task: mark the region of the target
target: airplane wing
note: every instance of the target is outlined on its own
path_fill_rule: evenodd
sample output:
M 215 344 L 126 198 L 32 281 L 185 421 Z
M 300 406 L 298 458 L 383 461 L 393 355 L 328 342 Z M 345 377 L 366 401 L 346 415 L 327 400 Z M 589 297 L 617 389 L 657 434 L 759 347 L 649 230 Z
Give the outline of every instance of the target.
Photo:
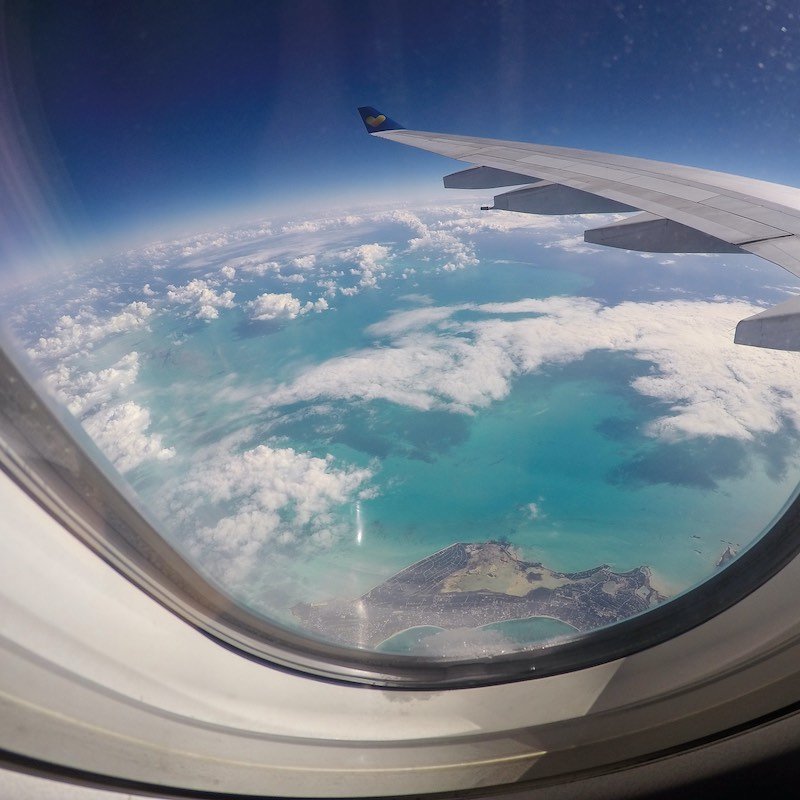
M 615 212 L 642 212 L 611 225 L 585 231 L 586 242 L 639 251 L 681 253 L 752 253 L 778 265 L 800 278 L 800 189 L 731 174 L 638 158 L 567 148 L 405 129 L 373 107 L 360 107 L 359 111 L 369 134 L 470 163 L 473 167 L 445 176 L 444 187 L 481 189 L 518 186 L 495 196 L 493 209 L 539 214 L 573 214 Z M 800 295 L 737 323 L 735 343 L 800 352 Z

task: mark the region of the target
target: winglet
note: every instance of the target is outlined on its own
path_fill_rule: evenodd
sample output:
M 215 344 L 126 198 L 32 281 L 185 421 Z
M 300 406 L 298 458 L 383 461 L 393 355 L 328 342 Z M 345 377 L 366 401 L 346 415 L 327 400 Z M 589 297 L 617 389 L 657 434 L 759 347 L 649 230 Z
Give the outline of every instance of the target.
M 391 130 L 403 130 L 404 127 L 372 107 L 367 106 L 357 108 L 368 133 L 373 133 Z

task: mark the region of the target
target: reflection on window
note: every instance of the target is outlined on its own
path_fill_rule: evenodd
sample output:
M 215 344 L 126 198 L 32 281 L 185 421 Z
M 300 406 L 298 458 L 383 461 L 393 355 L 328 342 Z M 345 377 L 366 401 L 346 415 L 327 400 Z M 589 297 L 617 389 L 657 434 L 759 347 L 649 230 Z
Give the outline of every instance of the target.
M 800 371 L 796 354 L 733 345 L 734 323 L 788 296 L 774 278 L 779 268 L 745 256 L 648 256 L 589 247 L 580 240 L 586 219 L 479 214 L 476 203 L 407 210 L 356 209 L 344 216 L 273 220 L 218 230 L 117 255 L 4 298 L 2 312 L 59 397 L 162 523 L 164 534 L 242 602 L 283 625 L 348 646 L 439 657 L 497 654 L 603 627 L 640 613 L 713 575 L 763 532 L 797 487 Z

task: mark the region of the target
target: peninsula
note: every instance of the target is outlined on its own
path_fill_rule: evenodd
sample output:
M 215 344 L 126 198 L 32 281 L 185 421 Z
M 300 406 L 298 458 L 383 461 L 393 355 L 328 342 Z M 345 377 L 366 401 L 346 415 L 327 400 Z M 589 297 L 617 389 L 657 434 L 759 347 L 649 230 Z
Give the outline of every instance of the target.
M 480 626 L 524 617 L 543 616 L 555 618 L 584 632 L 615 623 L 641 612 L 667 599 L 651 585 L 649 567 L 641 566 L 627 572 L 615 572 L 606 564 L 576 573 L 556 572 L 539 563 L 521 560 L 510 545 L 499 542 L 473 543 L 459 542 L 407 567 L 355 600 L 338 600 L 317 604 L 300 603 L 291 609 L 306 629 L 348 645 L 373 648 L 396 633 L 415 626 L 436 626 L 446 629 Z

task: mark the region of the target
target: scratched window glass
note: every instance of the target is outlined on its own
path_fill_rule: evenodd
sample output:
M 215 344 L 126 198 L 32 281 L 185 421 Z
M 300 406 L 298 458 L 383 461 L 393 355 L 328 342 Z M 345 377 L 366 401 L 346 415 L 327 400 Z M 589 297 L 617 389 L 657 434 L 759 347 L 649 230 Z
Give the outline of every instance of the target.
M 798 259 L 787 242 L 800 228 L 800 190 L 739 181 L 738 175 L 798 187 L 797 125 L 798 18 L 788 3 L 572 3 L 565 8 L 460 1 L 430 4 L 366 2 L 138 3 L 133 7 L 38 3 L 19 13 L 17 115 L 33 132 L 3 163 L 6 176 L 29 173 L 9 197 L 0 315 L 54 397 L 72 413 L 174 545 L 236 600 L 281 625 L 339 645 L 441 659 L 497 655 L 568 640 L 646 612 L 700 585 L 758 542 L 797 493 L 800 355 L 780 323 L 748 320 L 798 294 Z

